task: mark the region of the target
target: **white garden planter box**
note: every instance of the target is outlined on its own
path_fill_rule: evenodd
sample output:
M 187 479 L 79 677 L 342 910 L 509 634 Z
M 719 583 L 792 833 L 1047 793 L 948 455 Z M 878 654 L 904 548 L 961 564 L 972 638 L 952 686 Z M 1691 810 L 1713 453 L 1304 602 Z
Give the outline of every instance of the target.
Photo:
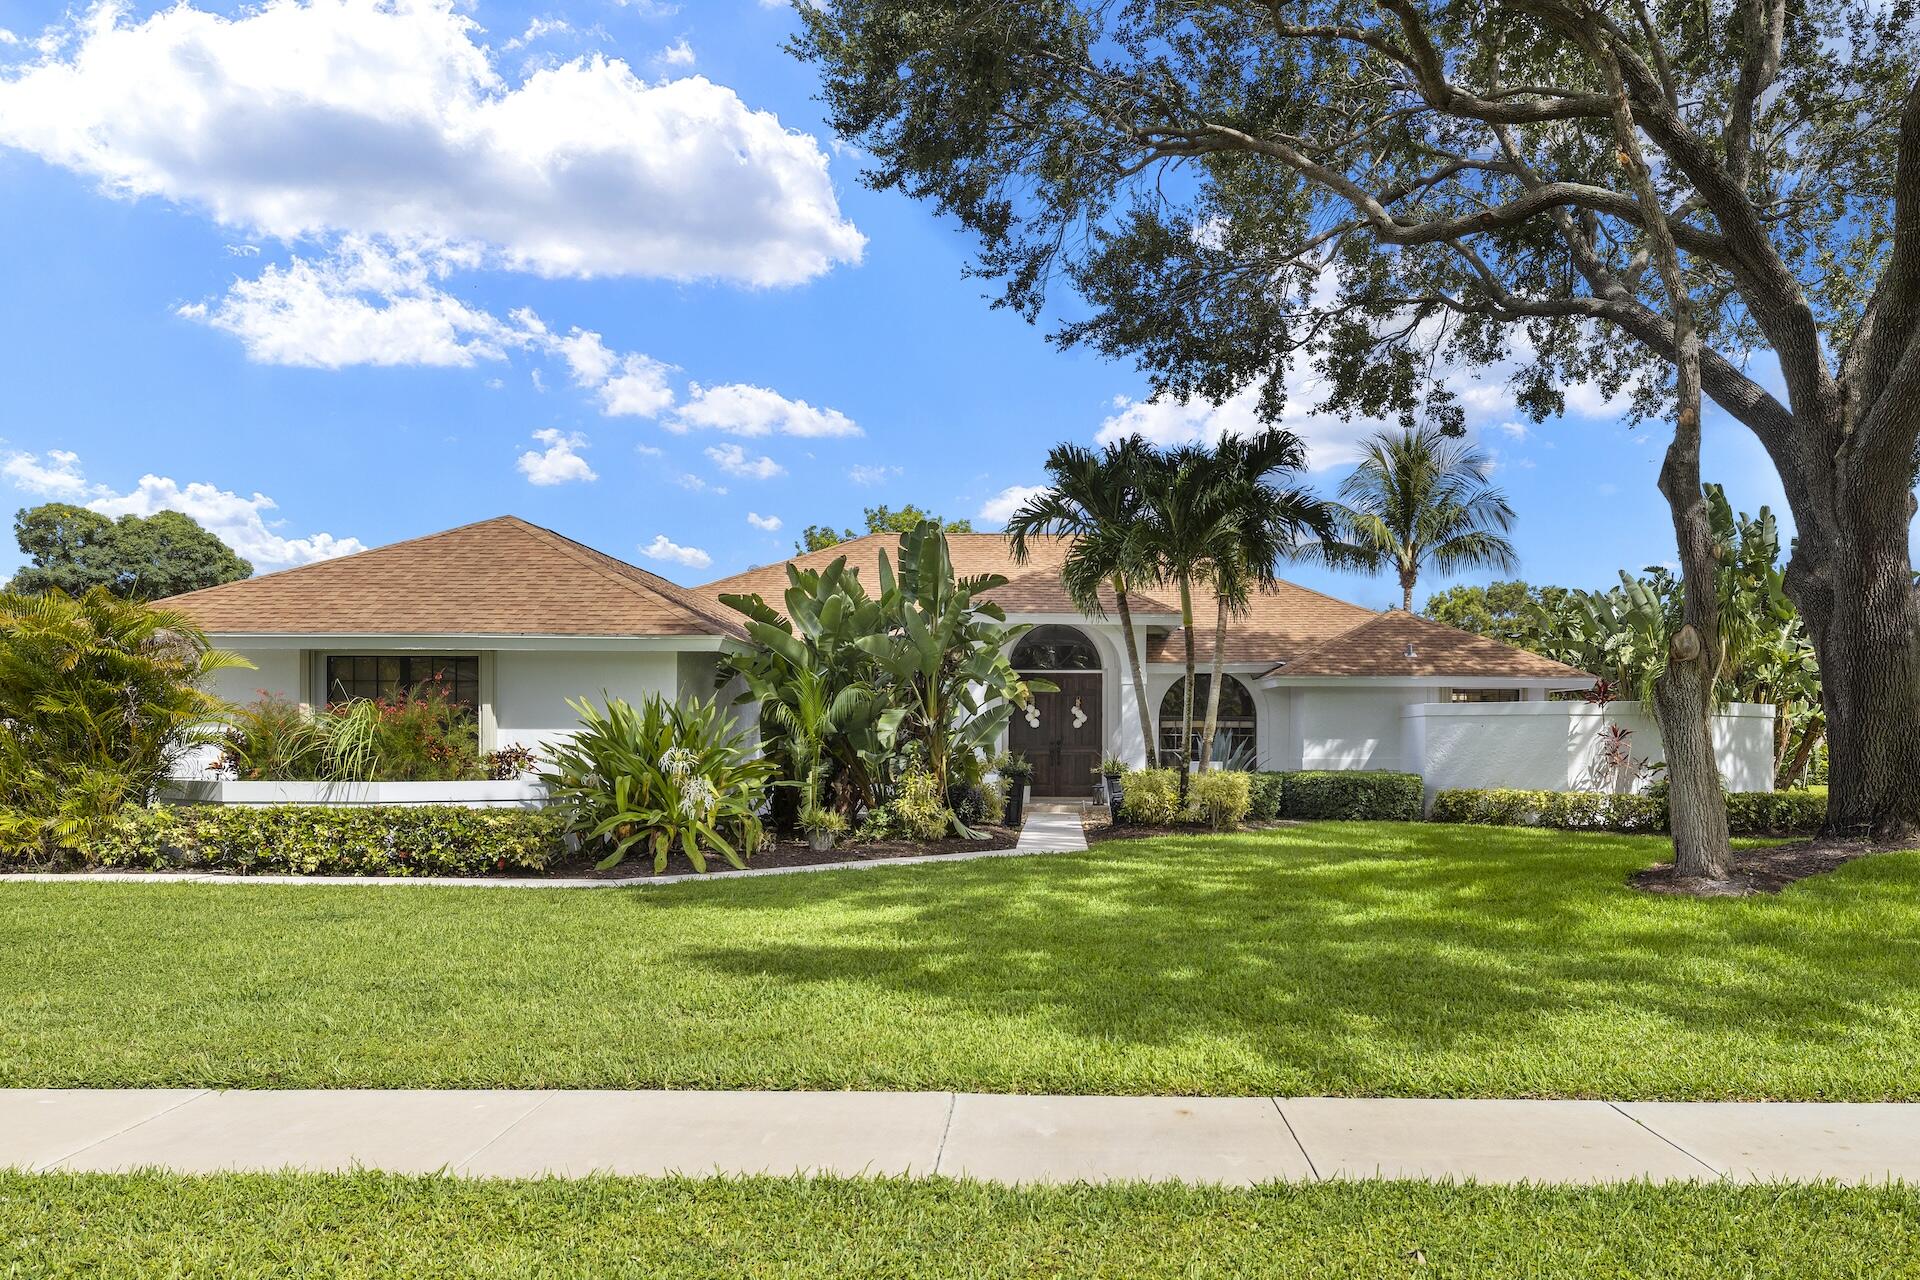
M 173 779 L 162 787 L 160 798 L 163 803 L 200 803 L 254 806 L 290 805 L 333 806 L 374 805 L 453 805 L 472 808 L 540 808 L 547 802 L 546 786 L 537 780 L 345 783 L 298 781 L 238 781 Z

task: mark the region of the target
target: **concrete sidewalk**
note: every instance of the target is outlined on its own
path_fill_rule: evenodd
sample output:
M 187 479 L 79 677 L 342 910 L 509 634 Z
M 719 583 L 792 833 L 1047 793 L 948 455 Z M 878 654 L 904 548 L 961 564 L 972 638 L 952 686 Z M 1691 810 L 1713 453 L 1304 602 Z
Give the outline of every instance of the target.
M 0 1165 L 39 1170 L 118 1170 L 154 1165 L 180 1171 L 366 1168 L 486 1176 L 823 1172 L 848 1175 L 942 1175 L 1013 1183 L 1143 1179 L 1234 1184 L 1336 1178 L 1472 1178 L 1488 1182 L 1600 1182 L 1624 1180 L 1920 1179 L 1920 1104 L 1611 1103 L 1600 1101 L 1012 1096 L 944 1093 L 775 1093 L 771 1092 L 0 1090 Z

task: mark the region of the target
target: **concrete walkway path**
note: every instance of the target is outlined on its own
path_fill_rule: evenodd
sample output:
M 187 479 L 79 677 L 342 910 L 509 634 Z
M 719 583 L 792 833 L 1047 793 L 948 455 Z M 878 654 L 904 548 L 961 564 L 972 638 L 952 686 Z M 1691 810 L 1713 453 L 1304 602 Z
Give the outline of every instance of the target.
M 1049 805 L 1042 803 L 1026 813 L 1015 852 L 1056 852 L 1083 851 L 1088 848 L 1081 811 L 1077 805 Z
M 36 1170 L 118 1170 L 156 1166 L 178 1171 L 368 1168 L 481 1176 L 823 1172 L 847 1175 L 940 1175 L 1015 1183 L 1142 1179 L 1237 1184 L 1341 1178 L 1472 1178 L 1489 1182 L 1600 1182 L 1624 1180 L 1920 1180 L 1920 1104 L 1612 1103 L 1601 1101 L 1013 1096 L 945 1093 L 772 1092 L 0 1090 L 0 1165 Z

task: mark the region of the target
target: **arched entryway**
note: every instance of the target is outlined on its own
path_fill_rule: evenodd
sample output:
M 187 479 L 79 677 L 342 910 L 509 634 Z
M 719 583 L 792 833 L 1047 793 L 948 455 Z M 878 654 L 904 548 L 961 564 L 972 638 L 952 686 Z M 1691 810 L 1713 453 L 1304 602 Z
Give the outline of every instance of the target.
M 1257 748 L 1257 710 L 1252 692 L 1238 677 L 1227 674 L 1222 686 L 1211 760 L 1217 765 L 1248 769 L 1255 767 Z M 1167 754 L 1182 751 L 1183 678 L 1170 687 L 1162 700 L 1159 712 L 1159 749 Z M 1193 723 L 1192 759 L 1198 759 L 1199 738 L 1204 730 L 1211 674 L 1201 674 L 1196 677 Z
M 1020 639 L 1010 659 L 1016 671 L 1048 680 L 1059 688 L 1055 693 L 1036 693 L 1026 710 L 1016 710 L 1009 724 L 1009 750 L 1022 754 L 1033 766 L 1032 794 L 1038 797 L 1077 797 L 1093 795 L 1104 742 L 1102 666 L 1097 645 L 1086 635 L 1073 627 L 1052 625 L 1035 628 Z

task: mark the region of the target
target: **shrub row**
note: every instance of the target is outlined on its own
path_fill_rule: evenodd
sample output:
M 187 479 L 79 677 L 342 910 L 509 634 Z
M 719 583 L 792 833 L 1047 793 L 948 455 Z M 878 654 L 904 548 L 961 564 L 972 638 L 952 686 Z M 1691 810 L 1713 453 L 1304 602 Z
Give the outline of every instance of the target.
M 80 854 L 92 866 L 149 869 L 201 869 L 247 873 L 473 876 L 544 870 L 565 857 L 564 818 L 557 810 L 486 810 L 447 806 L 354 806 L 348 807 L 183 805 L 126 809 L 111 821 L 109 831 Z
M 1668 827 L 1668 802 L 1664 789 L 1646 794 L 1569 793 L 1510 789 L 1445 790 L 1437 793 L 1431 816 L 1435 822 L 1528 826 L 1635 833 L 1664 832 Z M 1729 825 L 1733 835 L 1778 836 L 1813 833 L 1824 823 L 1825 798 L 1804 792 L 1734 793 L 1727 796 Z
M 1419 775 L 1369 771 L 1312 771 L 1243 773 L 1219 771 L 1193 777 L 1188 814 L 1176 814 L 1178 777 L 1173 769 L 1128 772 L 1123 781 L 1122 819 L 1135 824 L 1162 825 L 1176 820 L 1201 821 L 1217 826 L 1231 825 L 1245 816 L 1264 821 L 1279 818 L 1302 820 L 1415 821 L 1421 818 L 1423 793 Z

